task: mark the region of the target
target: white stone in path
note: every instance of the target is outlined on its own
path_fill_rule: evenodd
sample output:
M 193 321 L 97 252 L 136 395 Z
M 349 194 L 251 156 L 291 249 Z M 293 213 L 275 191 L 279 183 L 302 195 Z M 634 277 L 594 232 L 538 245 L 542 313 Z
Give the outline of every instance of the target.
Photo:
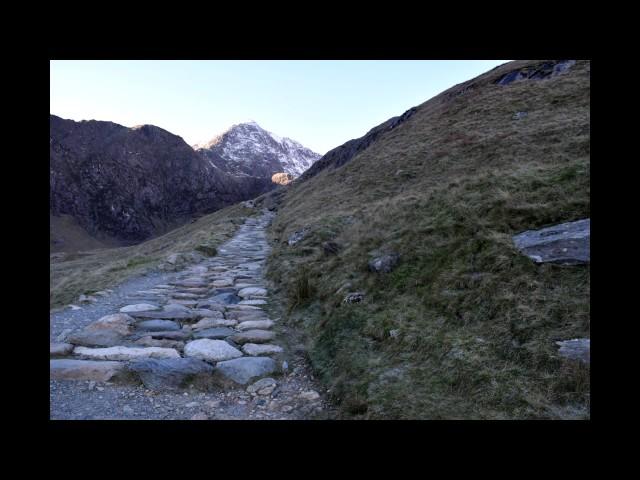
M 143 348 L 136 348 L 120 346 L 105 348 L 89 348 L 80 346 L 75 348 L 73 354 L 95 360 L 117 360 L 126 361 L 141 358 L 180 358 L 178 351 L 172 348 L 151 347 Z
M 264 300 L 262 299 L 253 299 L 249 300 L 243 300 L 238 303 L 241 305 L 262 305 L 268 303 Z
M 271 344 L 262 344 L 246 343 L 242 348 L 243 352 L 248 355 L 254 356 L 267 355 L 277 353 L 282 353 L 283 349 L 279 346 Z
M 241 357 L 243 353 L 222 340 L 200 339 L 189 342 L 185 347 L 184 351 L 185 357 L 190 357 L 199 358 L 203 360 L 217 362 Z
M 128 305 L 120 309 L 120 312 L 124 313 L 133 312 L 152 311 L 156 310 L 160 310 L 160 307 L 156 305 L 144 303 L 138 304 Z
M 263 288 L 257 287 L 249 287 L 241 289 L 238 293 L 238 297 L 239 296 L 243 298 L 246 298 L 254 296 L 266 296 L 267 294 L 267 290 Z
M 236 328 L 241 331 L 253 329 L 268 329 L 272 327 L 274 323 L 272 320 L 248 320 L 250 321 L 245 321 L 239 324 Z
M 218 279 L 220 280 L 216 280 L 212 283 L 214 287 L 224 287 L 233 286 L 233 281 L 230 279 Z

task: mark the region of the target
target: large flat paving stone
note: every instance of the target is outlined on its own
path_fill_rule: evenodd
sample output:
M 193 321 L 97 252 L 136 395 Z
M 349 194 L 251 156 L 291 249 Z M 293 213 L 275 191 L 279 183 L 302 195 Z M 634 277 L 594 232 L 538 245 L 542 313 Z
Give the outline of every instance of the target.
M 244 321 L 238 324 L 236 327 L 238 330 L 243 331 L 255 329 L 263 329 L 265 330 L 271 328 L 275 323 L 271 320 L 247 320 L 249 321 Z
M 266 357 L 244 357 L 231 360 L 222 361 L 217 364 L 214 375 L 219 383 L 226 385 L 231 385 L 236 384 L 245 385 L 267 375 L 273 373 L 276 369 L 276 365 L 273 359 Z
M 147 388 L 154 390 L 175 390 L 186 387 L 190 384 L 207 386 L 209 384 L 214 368 L 204 361 L 196 358 L 176 358 L 174 359 L 151 359 L 137 360 L 130 363 L 129 369 L 138 375 L 140 379 Z
M 86 380 L 100 382 L 104 382 L 112 380 L 113 378 L 121 375 L 126 371 L 124 363 L 113 361 L 98 361 L 84 360 L 62 359 L 52 359 L 50 362 L 50 379 L 55 380 Z
M 234 335 L 229 338 L 234 342 L 241 345 L 247 343 L 265 343 L 275 338 L 275 333 L 270 331 L 255 329 L 257 330 L 248 330 Z
M 239 290 L 238 295 L 244 299 L 249 299 L 256 296 L 267 296 L 267 290 L 263 288 L 255 287 L 247 287 Z
M 116 346 L 107 348 L 95 348 L 77 347 L 73 350 L 74 355 L 93 360 L 109 360 L 130 361 L 139 358 L 149 357 L 150 358 L 179 358 L 180 354 L 174 348 L 148 347 L 143 347 L 139 348 L 135 347 Z
M 145 320 L 145 321 L 138 322 L 136 326 L 138 330 L 151 331 L 173 331 L 180 330 L 180 325 L 175 322 L 168 320 Z
M 211 362 L 219 362 L 240 357 L 244 354 L 223 340 L 199 339 L 187 343 L 184 349 L 185 357 L 192 357 L 197 358 Z

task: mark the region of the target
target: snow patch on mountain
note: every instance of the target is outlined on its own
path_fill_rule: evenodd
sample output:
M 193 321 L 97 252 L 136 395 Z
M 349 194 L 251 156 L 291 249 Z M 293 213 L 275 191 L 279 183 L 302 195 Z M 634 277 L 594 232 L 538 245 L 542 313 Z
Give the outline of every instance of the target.
M 321 156 L 292 139 L 276 135 L 263 129 L 254 120 L 250 122 L 234 125 L 229 129 L 202 146 L 196 144 L 194 148 L 206 155 L 207 151 L 216 153 L 227 162 L 229 171 L 235 174 L 246 173 L 250 171 L 256 171 L 270 177 L 274 173 L 286 172 L 298 177 L 312 165 Z

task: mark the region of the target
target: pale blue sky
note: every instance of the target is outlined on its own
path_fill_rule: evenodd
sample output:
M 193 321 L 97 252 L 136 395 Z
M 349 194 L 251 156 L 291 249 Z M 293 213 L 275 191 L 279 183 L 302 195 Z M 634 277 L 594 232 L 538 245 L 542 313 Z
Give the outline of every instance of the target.
M 502 60 L 445 61 L 441 60 L 400 61 L 365 61 L 351 60 L 329 61 L 140 61 L 69 61 L 55 60 L 50 62 L 50 113 L 73 120 L 109 120 L 129 127 L 142 124 L 153 124 L 180 136 L 190 145 L 205 142 L 234 124 L 254 120 L 268 131 L 291 138 L 321 154 L 351 139 L 362 136 L 372 127 L 421 103 L 454 85 L 470 79 L 506 62 Z

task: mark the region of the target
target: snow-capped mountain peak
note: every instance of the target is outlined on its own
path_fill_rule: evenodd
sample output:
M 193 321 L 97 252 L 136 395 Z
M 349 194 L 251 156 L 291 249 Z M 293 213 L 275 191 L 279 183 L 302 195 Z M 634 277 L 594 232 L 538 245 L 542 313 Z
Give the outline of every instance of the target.
M 297 177 L 310 167 L 312 163 L 318 160 L 321 156 L 292 139 L 279 136 L 263 129 L 257 122 L 251 120 L 247 122 L 234 125 L 224 132 L 203 145 L 195 145 L 194 148 L 206 156 L 220 156 L 225 162 L 230 172 L 238 174 L 244 173 L 256 176 L 270 176 L 282 172 L 289 173 Z

